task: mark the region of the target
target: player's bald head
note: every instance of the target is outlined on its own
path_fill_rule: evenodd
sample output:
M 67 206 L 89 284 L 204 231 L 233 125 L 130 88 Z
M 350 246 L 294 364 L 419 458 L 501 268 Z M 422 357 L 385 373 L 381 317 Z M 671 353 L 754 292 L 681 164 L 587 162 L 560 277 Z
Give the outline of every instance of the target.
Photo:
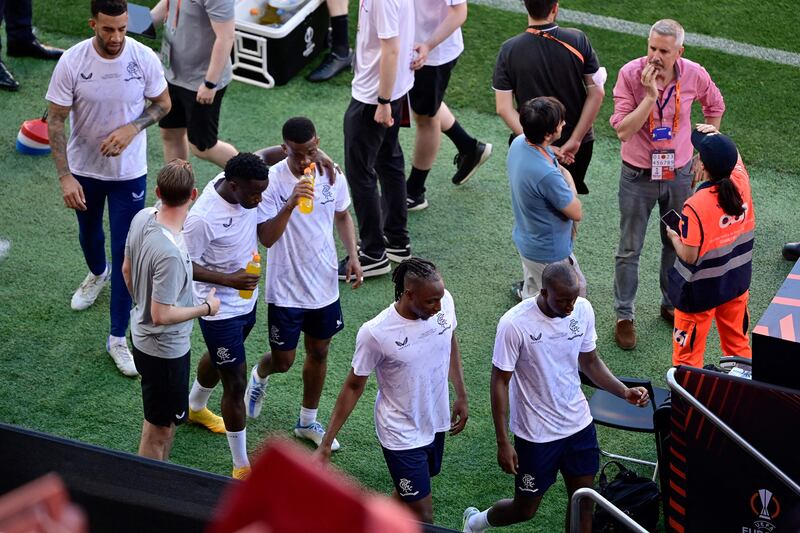
M 579 281 L 573 266 L 564 262 L 548 264 L 544 269 L 542 275 L 542 287 L 550 291 L 578 290 L 579 286 Z

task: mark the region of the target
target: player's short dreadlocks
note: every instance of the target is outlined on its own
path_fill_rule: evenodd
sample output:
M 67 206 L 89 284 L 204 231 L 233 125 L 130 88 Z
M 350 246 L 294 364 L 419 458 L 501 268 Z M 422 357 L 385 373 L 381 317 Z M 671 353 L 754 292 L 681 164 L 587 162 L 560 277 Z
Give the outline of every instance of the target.
M 405 289 L 405 281 L 413 279 L 435 281 L 440 279 L 441 277 L 434 264 L 428 260 L 412 257 L 401 262 L 395 269 L 392 276 L 392 280 L 395 285 L 395 301 L 399 301 Z

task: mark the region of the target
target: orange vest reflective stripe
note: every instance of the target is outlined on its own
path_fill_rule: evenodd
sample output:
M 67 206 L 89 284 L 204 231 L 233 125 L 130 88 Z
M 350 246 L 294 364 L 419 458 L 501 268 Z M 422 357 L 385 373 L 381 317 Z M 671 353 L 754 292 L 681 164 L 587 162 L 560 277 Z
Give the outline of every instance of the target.
M 698 191 L 685 202 L 681 227 L 685 239 L 688 229 L 699 230 L 701 239 L 696 263 L 691 265 L 678 258 L 669 274 L 669 297 L 674 306 L 684 312 L 697 312 L 706 311 L 741 295 L 749 288 L 752 270 L 752 259 L 755 219 L 749 176 L 740 158 L 730 177 L 742 197 L 746 212 L 737 217 L 726 214 L 719 205 L 716 186 L 709 183 L 702 185 Z M 698 223 L 697 228 L 688 224 L 689 217 L 695 217 Z

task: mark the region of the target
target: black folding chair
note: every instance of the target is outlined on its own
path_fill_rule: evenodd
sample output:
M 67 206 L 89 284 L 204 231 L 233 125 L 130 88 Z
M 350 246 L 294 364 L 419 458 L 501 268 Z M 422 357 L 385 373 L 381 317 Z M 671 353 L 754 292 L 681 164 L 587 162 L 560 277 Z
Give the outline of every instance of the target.
M 581 372 L 581 379 L 583 383 L 596 389 L 588 401 L 592 416 L 597 424 L 617 429 L 634 432 L 655 433 L 654 421 L 653 417 L 657 407 L 664 403 L 669 397 L 669 390 L 659 387 L 654 387 L 649 380 L 645 379 L 626 377 L 617 377 L 621 382 L 629 387 L 641 386 L 647 390 L 651 401 L 645 408 L 635 406 L 620 398 L 600 388 Z M 601 448 L 601 454 L 606 457 L 649 466 L 654 469 L 653 480 L 658 476 L 658 463 L 633 457 L 615 454 L 606 451 Z

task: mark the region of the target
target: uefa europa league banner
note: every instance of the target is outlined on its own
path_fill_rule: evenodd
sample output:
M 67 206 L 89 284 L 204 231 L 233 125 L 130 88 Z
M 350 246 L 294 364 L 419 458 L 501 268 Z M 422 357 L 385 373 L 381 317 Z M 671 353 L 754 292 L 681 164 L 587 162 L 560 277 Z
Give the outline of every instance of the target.
M 800 497 L 678 395 L 672 394 L 672 427 L 670 443 L 666 450 L 668 479 L 664 507 L 666 530 L 676 532 L 794 533 L 800 531 Z M 794 481 L 800 480 L 800 391 L 788 389 L 694 368 L 680 367 L 676 374 L 676 380 L 696 398 Z

